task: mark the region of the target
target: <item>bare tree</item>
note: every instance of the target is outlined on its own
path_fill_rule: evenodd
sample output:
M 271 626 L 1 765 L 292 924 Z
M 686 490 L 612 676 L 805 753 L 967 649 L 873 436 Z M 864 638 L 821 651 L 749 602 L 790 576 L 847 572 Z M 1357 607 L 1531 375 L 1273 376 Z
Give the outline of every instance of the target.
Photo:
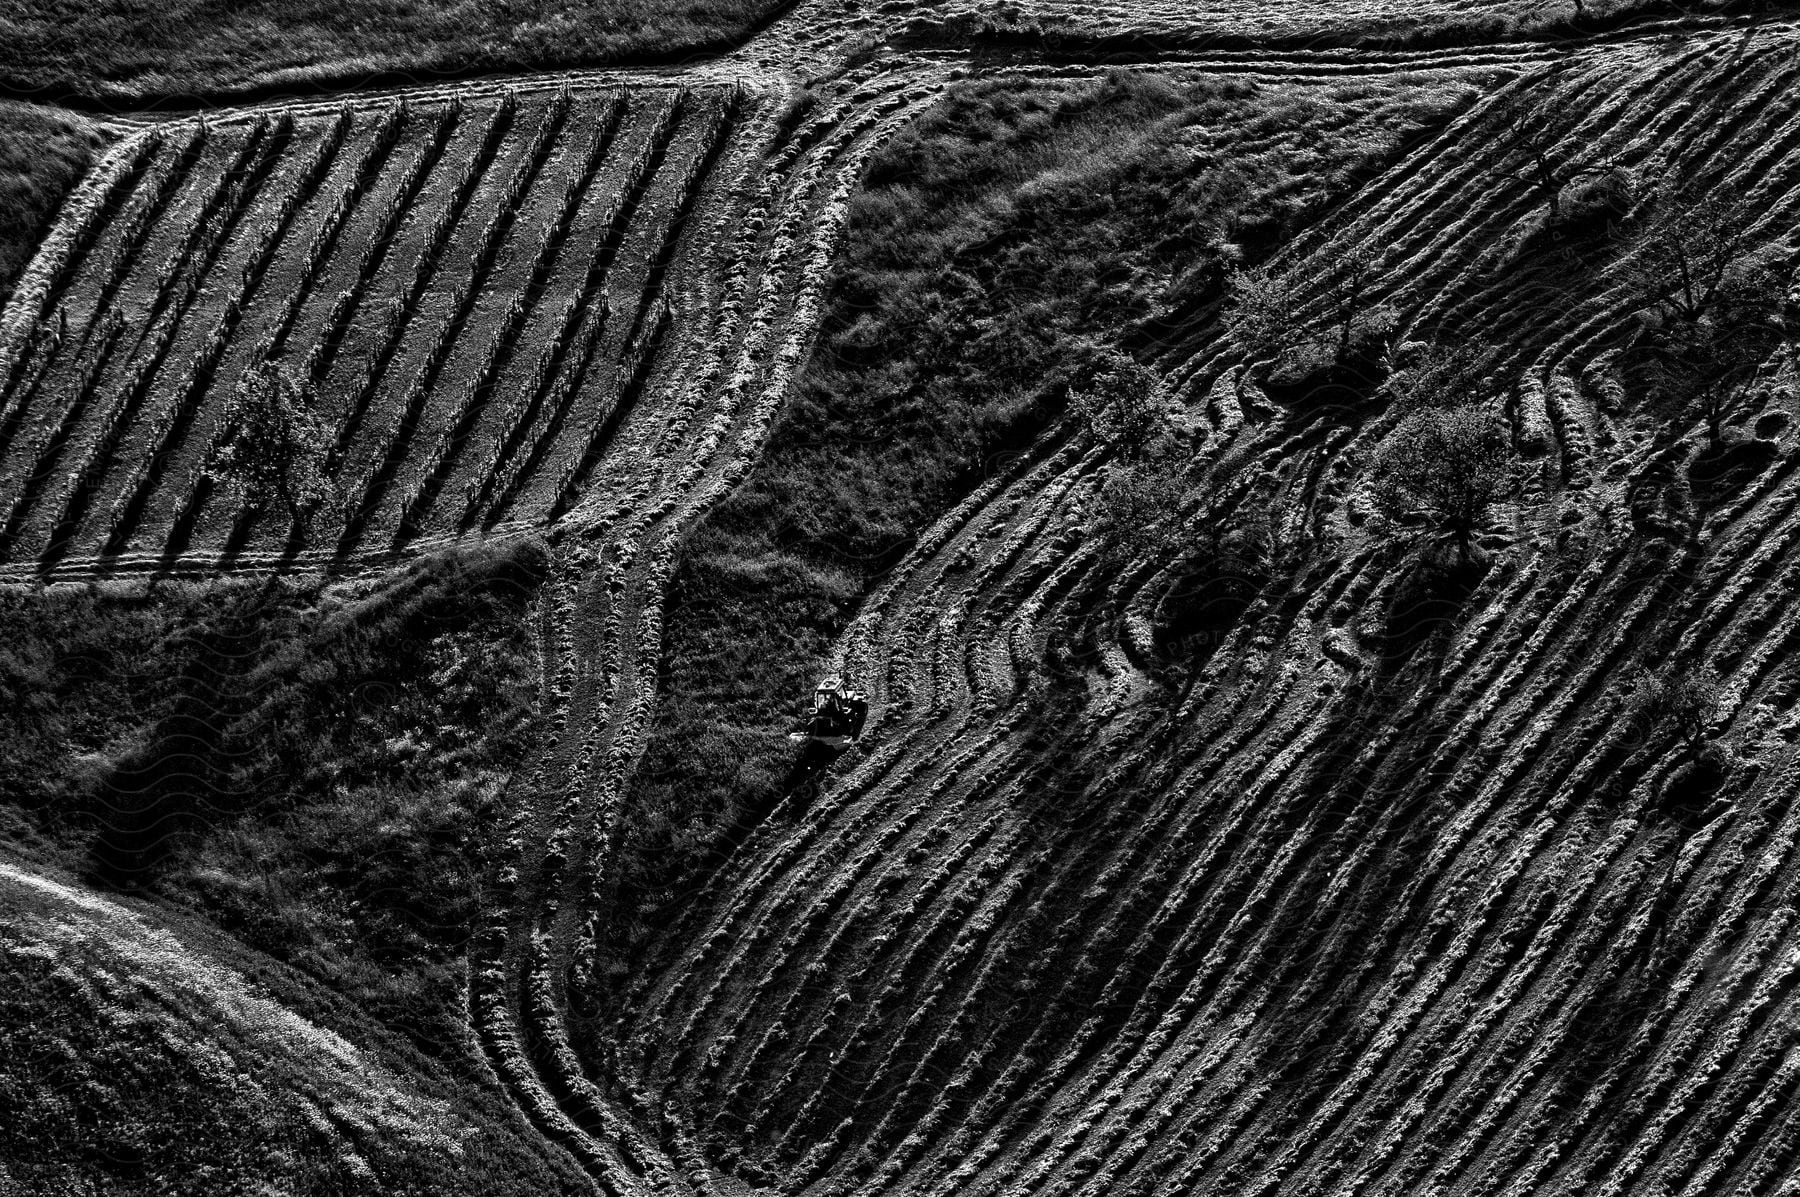
M 1709 449 L 1716 451 L 1723 446 L 1723 426 L 1747 406 L 1757 393 L 1756 380 L 1763 363 L 1776 344 L 1776 338 L 1766 330 L 1750 326 L 1722 327 L 1709 319 L 1691 324 L 1678 324 L 1662 331 L 1651 352 L 1649 374 L 1653 394 L 1670 407 L 1681 408 L 1691 404 L 1706 423 Z
M 1327 288 L 1332 302 L 1339 331 L 1336 356 L 1340 362 L 1348 357 L 1354 331 L 1359 319 L 1369 315 L 1371 294 L 1377 278 L 1381 255 L 1367 245 L 1359 243 L 1336 255 L 1327 278 Z
M 1784 309 L 1794 261 L 1782 246 L 1760 244 L 1752 233 L 1758 211 L 1744 201 L 1717 193 L 1664 192 L 1656 202 L 1656 213 L 1630 268 L 1645 323 L 1641 350 L 1652 393 L 1670 407 L 1696 407 L 1707 425 L 1709 446 L 1716 451 L 1722 444 L 1723 426 L 1756 394 L 1754 385 L 1763 362 L 1787 340 Z
M 1720 307 L 1736 309 L 1770 303 L 1770 293 L 1780 285 L 1779 269 L 1761 254 L 1751 233 L 1758 211 L 1741 199 L 1726 198 L 1719 192 L 1663 191 L 1654 202 L 1654 215 L 1631 265 L 1631 278 L 1639 293 L 1641 306 L 1673 319 L 1696 323 Z
M 1561 195 L 1568 185 L 1588 175 L 1602 173 L 1612 168 L 1610 160 L 1577 165 L 1567 147 L 1580 118 L 1578 113 L 1565 112 L 1541 102 L 1529 102 L 1522 98 L 1516 99 L 1500 113 L 1491 131 L 1492 141 L 1483 150 L 1493 156 L 1484 173 L 1524 183 L 1547 208 L 1553 220 L 1560 215 Z
M 1317 351 L 1310 355 L 1342 363 L 1348 358 L 1356 333 L 1385 332 L 1388 326 L 1378 318 L 1382 310 L 1372 303 L 1382 255 L 1367 245 L 1358 244 L 1332 252 L 1323 273 L 1307 291 L 1324 299 L 1322 318 L 1336 331 L 1335 345 L 1322 344 L 1308 336 L 1306 324 L 1298 315 L 1302 287 L 1294 267 L 1279 271 L 1263 266 L 1234 273 L 1225 322 L 1232 339 L 1250 357 L 1258 373 L 1266 377 L 1280 362 L 1302 348 Z
M 237 389 L 228 419 L 233 429 L 215 452 L 208 473 L 236 493 L 247 507 L 258 512 L 277 500 L 293 518 L 304 519 L 333 493 L 324 471 L 329 436 L 313 411 L 310 394 L 283 366 L 265 362 L 244 376 Z
M 1473 544 L 1493 508 L 1516 493 L 1518 481 L 1515 458 L 1504 421 L 1492 410 L 1473 404 L 1447 409 L 1428 408 L 1414 413 L 1396 426 L 1376 452 L 1372 480 L 1373 495 L 1380 513 L 1396 532 L 1421 531 L 1427 536 L 1447 539 L 1456 547 L 1458 564 L 1466 565 L 1472 560 Z

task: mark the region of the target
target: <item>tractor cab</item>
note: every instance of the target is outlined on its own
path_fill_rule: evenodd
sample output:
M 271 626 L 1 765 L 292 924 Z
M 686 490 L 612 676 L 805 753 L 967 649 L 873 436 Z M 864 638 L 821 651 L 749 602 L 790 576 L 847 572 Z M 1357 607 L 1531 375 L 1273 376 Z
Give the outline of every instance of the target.
M 861 692 L 846 688 L 839 677 L 828 677 L 820 682 L 813 692 L 811 710 L 805 719 L 802 729 L 789 735 L 791 740 L 841 750 L 854 743 L 866 721 L 868 710 L 866 696 Z

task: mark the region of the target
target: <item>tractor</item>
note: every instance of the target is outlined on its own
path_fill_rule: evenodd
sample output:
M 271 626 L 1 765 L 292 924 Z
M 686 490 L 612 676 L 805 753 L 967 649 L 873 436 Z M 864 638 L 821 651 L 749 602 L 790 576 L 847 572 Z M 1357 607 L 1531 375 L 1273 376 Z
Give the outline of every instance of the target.
M 811 709 L 801 729 L 790 734 L 790 740 L 805 745 L 809 754 L 816 749 L 827 750 L 832 756 L 840 753 L 855 743 L 866 722 L 868 711 L 866 696 L 859 691 L 846 688 L 839 677 L 826 677 L 814 689 Z
M 803 812 L 817 794 L 825 769 L 854 744 L 866 721 L 869 706 L 864 693 L 846 688 L 839 677 L 827 677 L 814 688 L 811 709 L 798 730 L 789 734 L 789 739 L 800 746 L 783 788 L 788 792 L 790 809 Z

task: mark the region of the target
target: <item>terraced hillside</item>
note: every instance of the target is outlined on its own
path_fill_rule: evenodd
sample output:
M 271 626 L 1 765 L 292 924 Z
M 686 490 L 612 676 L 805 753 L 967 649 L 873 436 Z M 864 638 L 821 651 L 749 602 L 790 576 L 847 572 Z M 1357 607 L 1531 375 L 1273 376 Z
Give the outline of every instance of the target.
M 1356 194 L 1275 259 L 1315 293 L 1354 246 L 1380 247 L 1374 294 L 1419 334 L 1488 339 L 1505 349 L 1485 367 L 1511 384 L 1506 418 L 1531 479 L 1485 539 L 1490 565 L 1466 595 L 1425 592 L 1400 545 L 1371 533 L 1367 467 L 1400 418 L 1374 405 L 1309 407 L 1264 391 L 1204 309 L 1169 336 L 1156 363 L 1183 393 L 1194 438 L 1181 540 L 1259 519 L 1295 563 L 1234 615 L 1205 593 L 1205 554 L 1157 551 L 1127 566 L 1086 532 L 1113 464 L 1093 441 L 1058 434 L 931 529 L 818 667 L 866 684 L 882 720 L 853 769 L 811 803 L 760 827 L 686 907 L 677 944 L 630 984 L 604 1057 L 642 1101 L 753 1178 L 791 1192 L 1777 1192 L 1794 1170 L 1791 677 L 1784 661 L 1788 389 L 1746 412 L 1766 437 L 1722 483 L 1696 453 L 1695 425 L 1661 426 L 1620 366 L 1639 294 L 1628 240 L 1552 241 L 1528 186 L 1496 175 L 1484 134 L 1511 108 L 1582 113 L 1556 152 L 1745 199 L 1752 243 L 1787 248 L 1795 201 L 1792 41 L 1767 35 L 1608 47 L 1513 79 Z M 1670 663 L 1722 679 L 1708 732 L 1729 750 L 1723 778 L 1697 796 L 1685 748 L 1631 719 L 1632 667 Z M 1197 587 L 1224 625 L 1174 648 L 1167 611 Z
M 848 201 L 871 154 L 965 76 L 1039 86 L 1090 81 L 1119 64 L 1024 38 L 959 47 L 964 21 L 804 4 L 732 56 L 686 69 L 416 90 L 141 123 L 95 166 L 0 317 L 0 581 L 372 571 L 456 541 L 548 530 L 552 562 L 537 604 L 542 742 L 510 784 L 468 958 L 468 1015 L 484 1061 L 516 1106 L 604 1192 L 878 1194 L 1784 1193 L 1797 1174 L 1794 676 L 1786 661 L 1796 590 L 1793 374 L 1784 301 L 1800 187 L 1799 32 L 1761 13 L 1612 18 L 1593 31 L 1513 5 L 1506 36 L 1437 50 L 1425 16 L 1397 49 L 1300 48 L 1250 23 L 1213 47 L 1211 18 L 1130 10 L 1120 20 L 1193 31 L 1143 65 L 1171 88 L 1228 75 L 1308 113 L 1304 94 L 1461 97 L 1421 133 L 1343 160 L 1298 228 L 1223 224 L 1204 277 L 1173 280 L 1116 345 L 1153 370 L 1171 407 L 1148 466 L 1051 393 L 1028 442 L 915 518 L 869 592 L 832 591 L 854 614 L 816 665 L 868 690 L 873 717 L 854 753 L 725 835 L 646 941 L 619 955 L 606 927 L 662 676 L 665 609 L 687 534 L 756 469 L 798 375 L 849 368 L 807 355 L 823 316 L 853 322 L 827 284 Z M 1454 561 L 1394 512 L 1389 467 L 1423 417 L 1469 411 L 1481 400 L 1513 480 Z M 330 499 L 309 510 L 251 503 L 216 468 L 257 380 L 276 375 L 310 408 Z M 1658 336 L 1721 319 L 1725 279 L 1751 274 L 1775 286 L 1743 385 L 1711 412 L 1659 375 Z M 1282 144 L 1363 136 L 1349 118 L 1295 130 L 1289 116 L 1239 128 L 1178 127 L 1197 170 Z M 1280 346 L 1257 345 L 1226 295 L 1232 260 L 1257 261 L 1284 291 Z M 981 251 L 1055 235 L 999 202 L 944 284 L 982 289 Z M 1427 401 L 1406 388 L 1445 346 L 1482 346 L 1479 366 Z M 1005 183 L 1048 204 L 1085 185 L 1080 169 L 1052 160 Z M 1162 500 L 1114 539 L 1120 495 L 1152 482 Z M 814 553 L 828 539 L 783 525 L 783 548 Z M 1714 679 L 1686 709 L 1668 698 L 1682 678 Z
M 13 315 L 14 352 L 6 402 L 7 552 L 14 562 L 190 560 L 300 554 L 338 558 L 561 515 L 574 501 L 655 378 L 681 350 L 683 312 L 708 302 L 676 245 L 698 202 L 714 171 L 739 172 L 755 141 L 737 126 L 758 120 L 758 101 L 733 89 L 564 90 L 268 113 L 155 127 L 120 145 L 94 177 Z M 217 492 L 205 473 L 247 374 L 275 363 L 313 394 L 330 441 L 325 468 L 337 485 L 333 512 L 302 528 L 288 511 L 264 520 Z

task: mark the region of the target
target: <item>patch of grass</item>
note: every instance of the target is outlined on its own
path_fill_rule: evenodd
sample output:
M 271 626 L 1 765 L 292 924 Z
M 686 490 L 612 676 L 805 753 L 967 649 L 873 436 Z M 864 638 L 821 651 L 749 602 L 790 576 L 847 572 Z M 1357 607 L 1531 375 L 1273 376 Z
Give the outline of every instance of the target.
M 535 657 L 527 614 L 544 566 L 543 549 L 531 542 L 447 552 L 380 583 L 347 590 L 283 583 L 229 583 L 117 594 L 86 590 L 0 593 L 0 620 L 9 632 L 0 654 L 0 804 L 45 844 L 104 883 L 138 888 L 197 910 L 247 944 L 304 971 L 432 1052 L 459 1035 L 461 968 L 486 843 L 502 788 L 524 757 L 534 731 Z
M 75 113 L 27 104 L 0 102 L 0 304 L 5 302 L 17 278 L 51 224 L 63 200 L 111 138 L 110 133 Z
M 86 871 L 90 881 L 134 897 L 32 903 L 30 886 L 0 885 L 0 1191 L 142 1193 L 304 1192 L 354 1194 L 523 1194 L 587 1192 L 586 1179 L 515 1116 L 475 1055 L 461 999 L 465 953 L 502 789 L 535 738 L 536 658 L 530 615 L 548 561 L 541 543 L 521 541 L 447 551 L 383 578 L 355 583 L 233 582 L 0 590 L 0 840 L 49 875 Z
M 166 934 L 138 940 L 114 927 L 82 926 L 67 908 L 0 911 L 0 1104 L 0 1192 L 114 1195 L 261 1193 L 486 1195 L 588 1192 L 584 1179 L 504 1119 L 483 1095 L 332 1037 L 202 957 L 184 956 Z
M 37 0 L 0 0 L 0 42 L 9 47 L 0 83 L 17 91 L 120 99 L 183 94 L 204 95 L 255 86 L 295 86 L 333 80 L 351 83 L 371 74 L 544 70 L 695 52 L 739 40 L 778 5 L 768 0 L 593 0 L 561 6 L 536 0 L 426 0 L 422 3 L 373 0 L 350 7 L 324 0 L 260 0 L 226 4 L 213 0 L 173 0 L 148 6 L 129 0 L 102 0 L 74 5 Z
M 1450 116 L 1469 96 L 1458 88 L 1267 86 L 1225 79 L 1184 87 L 1158 74 L 1118 72 L 1097 83 L 966 83 L 877 155 L 853 210 L 819 343 L 753 474 L 691 537 L 670 594 L 662 707 L 641 769 L 616 866 L 612 971 L 624 975 L 632 951 L 668 939 L 657 931 L 740 825 L 766 816 L 785 796 L 795 750 L 783 734 L 797 721 L 831 644 L 859 602 L 933 521 L 984 479 L 1035 444 L 1065 407 L 1069 381 L 1110 348 L 1142 348 L 1170 312 L 1209 311 L 1230 265 L 1265 251 L 1394 153 L 1407 137 Z

